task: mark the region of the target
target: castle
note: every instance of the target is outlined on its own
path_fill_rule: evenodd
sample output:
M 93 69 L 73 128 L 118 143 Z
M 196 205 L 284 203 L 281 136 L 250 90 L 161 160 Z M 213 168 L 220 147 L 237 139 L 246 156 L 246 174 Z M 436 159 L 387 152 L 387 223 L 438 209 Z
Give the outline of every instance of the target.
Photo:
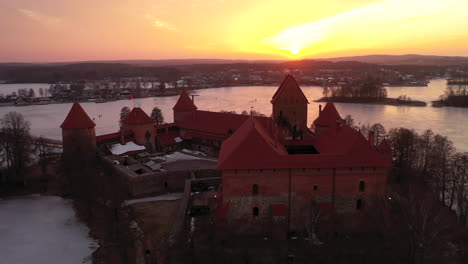
M 246 227 L 259 230 L 267 225 L 287 226 L 287 230 L 304 228 L 304 216 L 316 207 L 325 212 L 335 212 L 344 214 L 360 212 L 374 197 L 385 195 L 388 170 L 391 166 L 390 148 L 385 139 L 376 147 L 373 134 L 369 133 L 369 141 L 358 131 L 346 124 L 331 101 L 322 109 L 320 105 L 319 114 L 309 129 L 307 122 L 307 110 L 309 102 L 292 75 L 287 75 L 272 98 L 272 117 L 264 117 L 213 112 L 199 110 L 187 93 L 183 91 L 174 107 L 174 122 L 170 124 L 155 125 L 151 118 L 140 108 L 135 107 L 123 121 L 121 131 L 96 137 L 94 130 L 95 125 L 78 103 L 74 104 L 62 125 L 63 133 L 64 154 L 82 151 L 96 152 L 96 144 L 125 146 L 128 142 L 137 147 L 117 152 L 108 151 L 108 155 L 132 155 L 143 151 L 158 152 L 170 151 L 184 147 L 204 152 L 219 157 L 217 169 L 222 171 L 222 203 L 217 212 L 217 217 L 228 224 L 250 223 Z

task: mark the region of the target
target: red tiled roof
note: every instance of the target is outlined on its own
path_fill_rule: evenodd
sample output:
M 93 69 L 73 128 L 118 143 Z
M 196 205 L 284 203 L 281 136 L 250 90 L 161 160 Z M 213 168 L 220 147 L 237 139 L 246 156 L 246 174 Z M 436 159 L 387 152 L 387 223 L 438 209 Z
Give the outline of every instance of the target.
M 173 110 L 180 111 L 193 111 L 198 109 L 190 98 L 186 91 L 184 89 L 181 94 L 177 102 L 173 108 Z
M 96 142 L 100 142 L 112 139 L 119 139 L 120 141 L 121 132 L 117 132 L 113 133 L 96 136 Z M 132 135 L 133 133 L 132 131 L 128 130 L 126 131 L 124 131 L 124 136 Z
M 155 124 L 155 129 L 159 129 L 168 128 L 174 127 L 176 125 L 173 123 L 167 123 L 163 124 Z
M 96 125 L 87 114 L 78 102 L 73 103 L 73 104 L 71 109 L 63 122 L 60 127 L 63 129 L 76 129 L 91 128 L 96 126 Z
M 270 167 L 274 168 L 278 159 L 281 154 L 287 154 L 284 148 L 279 143 L 274 141 L 268 133 L 255 118 L 248 118 L 237 131 L 222 144 L 221 150 L 218 163 L 218 168 L 223 169 L 240 169 L 248 167 Z
M 319 114 L 319 116 L 315 119 L 314 124 L 319 125 L 326 126 L 330 126 L 335 125 L 337 120 L 342 120 L 342 119 L 335 107 L 333 102 L 327 102 L 326 106 L 324 108 Z
M 134 107 L 132 110 L 122 122 L 123 124 L 132 125 L 151 124 L 155 123 L 154 122 L 154 120 L 149 117 L 142 109 L 138 107 Z
M 274 140 L 272 134 L 263 128 L 261 124 L 255 120 L 249 119 L 229 138 L 222 144 L 218 165 L 218 169 L 263 169 L 312 168 L 360 167 L 387 167 L 391 166 L 388 160 L 373 147 L 369 143 L 360 133 L 345 125 L 337 132 L 324 133 L 317 137 L 314 145 L 321 154 L 311 154 L 289 155 L 282 144 Z
M 288 74 L 285 78 L 280 86 L 275 93 L 272 98 L 271 103 L 275 103 L 279 100 L 283 100 L 288 103 L 292 104 L 296 104 L 302 102 L 308 103 L 308 101 L 306 97 L 300 88 L 297 82 L 293 76 Z
M 247 115 L 244 115 L 228 113 L 215 112 L 196 110 L 190 119 L 186 120 L 180 127 L 186 129 L 194 131 L 199 131 L 204 133 L 208 133 L 222 135 L 226 135 L 230 129 L 234 132 L 251 116 Z M 266 126 L 270 119 L 266 117 L 254 117 Z
M 199 131 L 186 131 L 186 133 L 181 137 L 184 139 L 191 139 L 196 138 L 213 140 L 218 141 L 224 141 L 228 136 L 229 135 L 224 135 L 216 134 L 206 133 Z
M 272 215 L 275 216 L 286 216 L 286 206 L 283 204 L 273 204 L 271 205 L 272 211 Z

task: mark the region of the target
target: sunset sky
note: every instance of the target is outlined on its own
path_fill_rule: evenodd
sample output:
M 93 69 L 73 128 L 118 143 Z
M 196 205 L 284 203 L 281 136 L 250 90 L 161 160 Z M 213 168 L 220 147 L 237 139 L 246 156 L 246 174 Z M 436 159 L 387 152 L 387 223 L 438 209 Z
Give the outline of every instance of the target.
M 0 62 L 29 61 L 71 61 L 94 60 L 151 59 L 215 58 L 232 59 L 284 59 L 329 57 L 374 54 L 406 54 L 411 53 L 441 55 L 468 56 L 468 0 L 390 0 L 386 1 L 368 0 L 92 0 L 0 0 Z

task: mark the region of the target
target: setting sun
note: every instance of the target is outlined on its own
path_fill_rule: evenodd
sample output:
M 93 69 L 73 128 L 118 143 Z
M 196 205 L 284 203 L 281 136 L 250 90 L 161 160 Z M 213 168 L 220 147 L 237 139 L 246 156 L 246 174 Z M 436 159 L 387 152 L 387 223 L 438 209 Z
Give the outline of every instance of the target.
M 297 46 L 292 46 L 290 50 L 291 54 L 294 55 L 298 55 L 298 54 L 300 51 L 299 47 Z

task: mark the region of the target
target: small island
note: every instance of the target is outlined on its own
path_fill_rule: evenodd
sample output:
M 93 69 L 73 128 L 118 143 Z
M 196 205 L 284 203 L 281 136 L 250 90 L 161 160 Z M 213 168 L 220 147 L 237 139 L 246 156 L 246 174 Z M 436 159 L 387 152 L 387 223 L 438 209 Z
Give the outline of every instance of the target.
M 347 103 L 370 104 L 390 105 L 401 106 L 418 106 L 423 107 L 427 105 L 426 102 L 413 100 L 409 97 L 405 95 L 401 95 L 397 98 L 388 98 L 386 89 L 382 84 L 381 79 L 369 77 L 367 79 L 356 81 L 345 81 L 338 85 L 326 85 L 323 89 L 323 97 L 314 102 L 327 102 L 331 101 L 337 103 Z
M 461 107 L 468 108 L 468 75 L 464 75 L 457 78 L 452 78 L 447 81 L 447 88 L 444 95 L 440 96 L 440 100 L 432 101 L 432 106 L 435 107 L 451 106 L 454 107 Z

